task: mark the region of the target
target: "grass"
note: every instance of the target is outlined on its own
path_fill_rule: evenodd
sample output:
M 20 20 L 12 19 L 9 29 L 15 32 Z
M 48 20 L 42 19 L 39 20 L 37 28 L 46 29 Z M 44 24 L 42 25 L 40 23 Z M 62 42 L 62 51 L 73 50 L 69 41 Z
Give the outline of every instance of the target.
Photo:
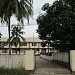
M 29 72 L 24 69 L 25 68 L 16 69 L 12 68 L 10 69 L 2 67 L 0 67 L 0 75 L 29 75 Z

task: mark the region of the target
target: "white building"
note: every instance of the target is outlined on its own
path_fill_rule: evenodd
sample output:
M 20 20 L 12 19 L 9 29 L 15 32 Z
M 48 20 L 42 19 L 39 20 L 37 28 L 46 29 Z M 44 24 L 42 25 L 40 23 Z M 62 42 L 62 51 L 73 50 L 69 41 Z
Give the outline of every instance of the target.
M 15 46 L 11 46 L 11 53 L 15 54 L 17 50 L 17 53 L 18 55 L 20 50 L 20 53 L 24 53 L 25 55 L 25 51 L 28 50 L 35 50 L 35 54 L 37 55 L 40 55 L 40 53 L 44 54 L 48 54 L 48 53 L 52 52 L 53 48 L 51 47 L 48 48 L 47 46 L 43 48 L 41 45 L 42 40 L 41 40 L 38 38 L 26 38 L 26 42 L 22 42 L 22 46 L 19 47 L 18 45 L 17 49 Z M 8 51 L 9 47 L 7 41 L 8 38 L 6 37 L 2 37 L 0 40 L 0 54 L 8 54 L 9 53 L 9 49 Z

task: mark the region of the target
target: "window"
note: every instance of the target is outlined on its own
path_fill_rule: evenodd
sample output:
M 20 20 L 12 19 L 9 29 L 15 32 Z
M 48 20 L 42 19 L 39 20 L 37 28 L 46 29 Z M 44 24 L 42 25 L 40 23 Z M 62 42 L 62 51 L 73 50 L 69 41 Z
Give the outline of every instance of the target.
M 0 42 L 0 46 L 3 47 L 4 46 L 4 42 Z
M 37 53 L 37 50 L 35 48 L 34 52 Z
M 12 49 L 12 53 L 16 53 L 16 49 Z
M 26 42 L 22 42 L 21 45 L 22 46 L 27 46 L 27 43 Z
M 37 43 L 32 43 L 32 46 L 37 46 Z
M 35 50 L 33 47 L 32 50 Z
M 7 49 L 3 49 L 2 52 L 3 53 L 7 53 Z
M 7 46 L 9 44 L 6 42 L 5 41 L 4 46 Z

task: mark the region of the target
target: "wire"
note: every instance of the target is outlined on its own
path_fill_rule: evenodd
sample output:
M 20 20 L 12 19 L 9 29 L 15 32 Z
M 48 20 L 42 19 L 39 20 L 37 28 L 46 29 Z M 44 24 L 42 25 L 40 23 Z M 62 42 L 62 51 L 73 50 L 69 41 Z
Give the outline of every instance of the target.
M 39 26 L 36 24 L 31 24 L 27 25 L 28 24 L 22 26 L 31 26 L 36 25 Z M 0 26 L 1 27 L 9 27 L 7 26 Z
M 33 9 L 33 10 L 35 14 L 38 13 L 38 14 L 44 12 L 40 9 L 42 8 L 37 8 L 39 9 Z M 30 25 L 25 24 L 24 26 L 29 26 L 32 25 L 30 26 L 36 25 L 38 25 L 34 23 L 32 24 L 28 24 Z M 9 27 L 6 25 L 0 25 L 0 27 Z M 35 18 L 33 17 L 33 19 L 37 19 Z M 11 20 L 14 21 L 16 20 Z M 35 16 L 35 15 L 34 14 L 34 16 Z

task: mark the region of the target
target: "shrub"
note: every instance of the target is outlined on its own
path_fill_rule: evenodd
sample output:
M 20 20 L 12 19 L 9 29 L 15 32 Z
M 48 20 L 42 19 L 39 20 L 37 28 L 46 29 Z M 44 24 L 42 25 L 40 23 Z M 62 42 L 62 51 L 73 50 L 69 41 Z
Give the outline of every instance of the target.
M 0 75 L 29 75 L 29 72 L 27 71 L 23 68 L 18 68 L 20 69 L 13 68 L 9 69 L 9 68 L 0 67 Z

